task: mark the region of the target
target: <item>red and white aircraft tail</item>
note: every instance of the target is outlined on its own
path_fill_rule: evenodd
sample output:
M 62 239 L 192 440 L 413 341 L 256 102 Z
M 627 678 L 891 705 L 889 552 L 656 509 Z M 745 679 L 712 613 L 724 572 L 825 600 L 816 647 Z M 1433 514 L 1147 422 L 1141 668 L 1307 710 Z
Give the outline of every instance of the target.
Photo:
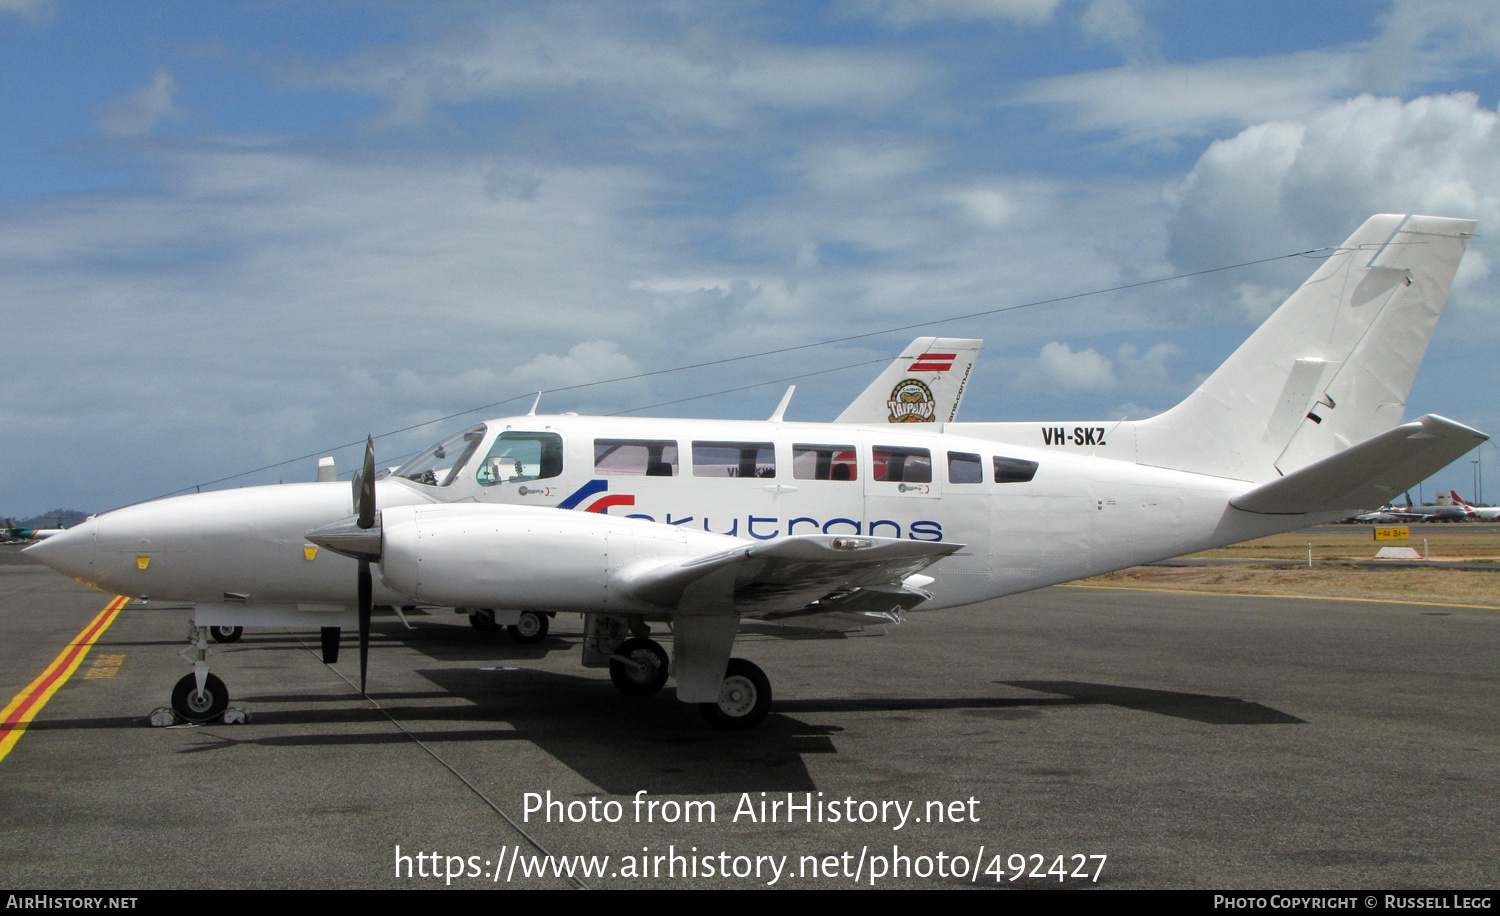
M 921 337 L 913 341 L 838 417 L 835 422 L 861 424 L 952 422 L 956 417 L 983 339 Z
M 1461 498 L 1456 491 L 1450 491 L 1450 495 L 1453 505 L 1461 507 L 1471 516 L 1483 520 L 1500 520 L 1500 507 L 1481 507 L 1470 504 Z

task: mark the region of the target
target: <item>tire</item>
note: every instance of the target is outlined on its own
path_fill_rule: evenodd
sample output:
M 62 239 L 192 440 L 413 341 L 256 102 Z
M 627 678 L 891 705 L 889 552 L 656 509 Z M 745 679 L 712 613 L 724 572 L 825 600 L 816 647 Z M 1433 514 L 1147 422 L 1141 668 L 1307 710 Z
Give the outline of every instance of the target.
M 209 628 L 211 637 L 215 642 L 224 643 L 232 643 L 238 641 L 241 637 L 243 633 L 243 626 L 212 626 Z
M 659 692 L 667 680 L 669 672 L 669 659 L 661 645 L 650 639 L 632 638 L 624 641 L 616 649 L 613 655 L 628 658 L 642 669 L 628 665 L 619 659 L 612 657 L 609 664 L 611 680 L 619 691 L 628 696 L 648 696 Z
M 198 696 L 195 675 L 189 674 L 177 682 L 172 692 L 171 705 L 178 716 L 190 722 L 201 723 L 219 719 L 228 707 L 229 695 L 223 681 L 215 675 L 207 674 L 203 694 Z
M 770 711 L 772 695 L 768 678 L 758 666 L 744 659 L 731 658 L 727 666 L 718 702 L 699 704 L 700 712 L 713 728 L 725 730 L 745 730 L 758 725 Z
M 545 614 L 529 611 L 523 611 L 520 616 L 518 624 L 506 626 L 508 634 L 513 641 L 523 644 L 531 644 L 539 642 L 546 637 L 549 630 L 549 619 Z
M 500 629 L 500 625 L 495 622 L 493 610 L 485 608 L 475 610 L 468 615 L 472 627 L 481 632 L 492 632 Z

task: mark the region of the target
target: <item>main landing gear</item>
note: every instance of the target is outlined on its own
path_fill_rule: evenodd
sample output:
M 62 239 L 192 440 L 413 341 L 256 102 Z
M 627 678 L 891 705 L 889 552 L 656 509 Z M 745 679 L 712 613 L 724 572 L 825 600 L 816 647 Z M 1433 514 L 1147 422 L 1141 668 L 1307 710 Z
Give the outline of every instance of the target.
M 757 665 L 744 659 L 730 658 L 718 701 L 699 704 L 700 712 L 713 728 L 725 730 L 742 730 L 754 727 L 764 719 L 770 710 L 772 695 L 769 679 Z
M 664 686 L 669 674 L 669 659 L 663 647 L 655 641 L 644 637 L 632 637 L 620 643 L 610 657 L 609 666 L 611 680 L 619 691 L 628 696 L 647 696 L 655 694 Z

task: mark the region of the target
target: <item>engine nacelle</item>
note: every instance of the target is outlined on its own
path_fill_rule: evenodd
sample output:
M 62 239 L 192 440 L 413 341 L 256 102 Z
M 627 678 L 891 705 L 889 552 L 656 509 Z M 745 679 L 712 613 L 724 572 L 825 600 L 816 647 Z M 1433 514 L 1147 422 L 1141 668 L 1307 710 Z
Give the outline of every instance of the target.
M 380 569 L 384 584 L 421 602 L 447 606 L 526 608 L 588 612 L 648 612 L 661 609 L 635 598 L 625 587 L 625 571 L 651 559 L 699 555 L 743 544 L 727 536 L 686 530 L 639 520 L 557 509 L 473 504 L 394 507 L 381 512 L 383 542 Z

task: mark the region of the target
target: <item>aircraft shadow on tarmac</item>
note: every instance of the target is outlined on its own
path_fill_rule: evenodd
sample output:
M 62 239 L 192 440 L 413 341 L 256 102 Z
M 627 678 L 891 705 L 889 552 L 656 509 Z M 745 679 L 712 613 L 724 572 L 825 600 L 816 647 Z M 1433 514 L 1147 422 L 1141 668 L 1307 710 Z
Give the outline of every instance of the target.
M 703 794 L 749 791 L 816 791 L 804 755 L 839 752 L 833 738 L 842 728 L 815 722 L 819 714 L 950 711 L 1000 720 L 1030 718 L 1071 707 L 1107 705 L 1215 725 L 1297 724 L 1305 720 L 1240 698 L 1071 681 L 1015 680 L 996 683 L 1052 696 L 1016 697 L 898 697 L 777 700 L 773 713 L 756 730 L 740 733 L 707 729 L 694 706 L 677 702 L 669 690 L 648 699 L 622 696 L 600 673 L 570 674 L 508 666 L 507 662 L 576 649 L 577 637 L 552 637 L 534 645 L 515 644 L 502 635 L 474 632 L 458 626 L 433 626 L 401 631 L 402 644 L 442 663 L 481 661 L 487 665 L 417 669 L 437 690 L 370 692 L 385 712 L 364 705 L 345 692 L 287 692 L 235 698 L 255 713 L 250 726 L 203 727 L 179 753 L 226 751 L 242 744 L 276 747 L 316 747 L 401 744 L 412 739 L 389 724 L 386 713 L 427 744 L 495 742 L 522 741 L 533 744 L 570 769 L 612 794 L 628 794 L 644 788 L 654 793 Z M 140 717 L 34 721 L 30 729 L 139 728 Z M 252 643 L 290 648 L 296 640 L 265 633 Z M 396 661 L 379 651 L 371 669 Z M 281 709 L 256 709 L 258 704 L 277 704 Z

